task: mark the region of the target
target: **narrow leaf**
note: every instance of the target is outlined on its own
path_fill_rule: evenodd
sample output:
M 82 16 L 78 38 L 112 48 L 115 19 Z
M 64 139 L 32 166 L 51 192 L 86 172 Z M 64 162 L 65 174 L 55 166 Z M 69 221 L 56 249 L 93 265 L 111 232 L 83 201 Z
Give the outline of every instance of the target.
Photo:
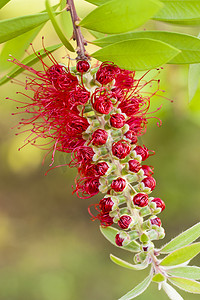
M 45 13 L 40 13 L 32 15 L 28 15 L 14 18 L 10 19 L 2 20 L 0 22 L 0 43 L 2 43 L 13 38 L 22 34 L 44 23 L 49 20 L 49 18 L 48 14 L 44 12 Z
M 98 6 L 106 3 L 112 0 L 85 0 L 88 2 Z
M 60 7 L 60 8 L 63 12 L 60 15 L 60 22 L 65 34 L 68 39 L 70 39 L 72 37 L 73 33 L 73 27 L 71 19 L 70 12 L 65 9 L 66 7 L 66 0 L 61 0 Z
M 195 266 L 187 266 L 183 267 L 179 267 L 172 269 L 170 269 L 166 272 L 169 273 L 171 275 L 179 277 L 181 277 L 189 279 L 199 280 L 200 278 L 200 268 Z
M 55 18 L 54 13 L 50 5 L 48 0 L 46 0 L 45 3 L 47 12 L 48 12 L 49 17 L 56 32 L 58 36 L 63 44 L 69 51 L 74 52 L 76 51 L 74 49 L 67 39 L 61 30 Z
M 169 283 L 164 282 L 162 285 L 162 287 L 165 292 L 171 300 L 184 300 L 181 296 L 173 287 L 168 284 Z
M 100 230 L 107 240 L 108 240 L 114 245 L 118 247 L 115 242 L 115 237 L 118 232 L 118 230 L 110 226 L 105 228 L 100 226 Z M 136 252 L 140 251 L 140 246 L 137 242 L 133 241 L 131 241 L 128 245 L 120 247 L 121 248 L 127 250 L 131 252 Z
M 187 292 L 193 293 L 200 294 L 200 282 L 198 282 L 194 280 L 188 279 L 177 277 L 170 277 L 169 280 L 172 283 L 176 286 L 183 290 Z
M 157 0 L 134 0 L 136 1 L 128 0 L 112 0 L 100 6 L 94 10 L 89 14 L 81 21 L 79 25 L 92 30 L 101 32 L 106 33 L 118 33 L 130 31 L 142 25 L 159 10 L 162 6 L 161 2 Z
M 145 269 L 148 265 L 148 263 L 146 262 L 140 263 L 142 264 L 134 265 L 129 263 L 111 254 L 110 253 L 110 257 L 113 262 L 118 265 L 122 267 L 134 270 L 141 270 Z
M 0 66 L 0 70 L 4 70 L 8 69 L 13 66 L 7 61 L 9 57 L 10 53 L 14 58 L 21 59 L 30 45 L 30 44 L 35 38 L 38 34 L 45 24 L 44 22 L 43 24 L 29 31 L 10 40 L 5 43 L 3 47 L 0 55 L 0 59 L 1 63 Z M 55 10 L 59 7 L 56 5 L 52 7 Z M 42 11 L 41 13 L 45 12 L 46 11 Z
M 144 292 L 148 287 L 150 285 L 152 276 L 150 274 L 147 278 L 133 289 L 126 294 L 118 300 L 130 300 L 136 297 Z
M 164 7 L 154 16 L 154 20 L 157 20 L 172 23 L 183 25 L 199 25 L 200 23 L 200 1 L 198 0 L 162 0 L 163 4 L 164 2 Z
M 9 81 L 13 78 L 14 78 L 18 75 L 24 71 L 24 69 L 18 66 L 17 66 L 6 75 L 0 79 L 0 85 L 1 85 Z M 30 66 L 36 63 L 39 59 L 35 54 L 34 52 L 33 54 L 32 54 L 24 59 L 21 63 L 27 66 Z M 57 44 L 59 45 L 50 46 L 46 48 L 47 51 L 51 53 L 58 49 L 63 45 L 61 44 Z M 47 56 L 47 54 L 44 49 L 40 49 L 42 50 L 36 51 L 36 53 L 40 53 L 41 57 L 43 57 Z
M 98 46 L 103 47 L 107 46 L 111 44 L 127 40 L 134 39 L 144 38 L 148 38 L 161 41 L 171 45 L 182 51 L 178 55 L 173 58 L 169 63 L 176 64 L 183 64 L 187 63 L 192 64 L 200 61 L 200 39 L 196 37 L 190 35 L 179 33 L 164 31 L 139 31 L 137 32 L 132 32 L 105 37 L 92 42 L 93 43 Z
M 9 1 L 12 1 L 10 0 L 0 0 L 0 9 L 6 5 Z
M 188 87 L 189 99 L 189 103 L 192 100 L 195 95 L 198 88 L 199 81 L 200 79 L 200 63 L 196 64 L 193 64 L 189 66 L 188 81 Z
M 100 61 L 111 61 L 117 64 L 119 67 L 130 70 L 148 70 L 157 67 L 161 66 L 169 61 L 181 51 L 163 42 L 150 39 L 136 39 L 134 40 L 129 40 L 113 44 L 103 48 L 90 55 Z
M 196 240 L 200 235 L 200 222 L 182 233 L 173 239 L 163 247 L 161 249 L 160 253 L 169 253 L 173 251 L 189 244 Z
M 194 244 L 178 249 L 171 253 L 167 256 L 161 261 L 160 265 L 165 266 L 170 266 L 177 265 L 181 264 L 190 260 L 197 255 L 200 251 L 200 243 L 194 243 Z
M 88 30 L 96 39 L 100 39 L 105 37 L 105 34 L 104 33 L 96 32 L 98 31 Z
M 25 50 L 30 46 L 30 44 L 40 31 L 42 29 L 43 25 L 40 26 L 29 31 L 11 40 L 7 41 L 2 49 L 0 56 L 1 66 L 0 64 L 0 69 L 3 70 L 7 69 L 11 67 L 11 64 L 6 60 L 9 58 L 9 54 L 16 58 L 21 59 L 21 57 L 25 54 Z

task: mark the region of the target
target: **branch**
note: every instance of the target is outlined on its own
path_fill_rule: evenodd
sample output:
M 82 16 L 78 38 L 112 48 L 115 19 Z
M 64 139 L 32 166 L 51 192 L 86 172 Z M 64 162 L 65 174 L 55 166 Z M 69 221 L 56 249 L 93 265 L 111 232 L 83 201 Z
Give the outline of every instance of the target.
M 74 3 L 74 0 L 67 0 L 67 11 L 70 11 L 73 27 L 73 39 L 76 40 L 77 46 L 77 50 L 76 48 L 77 55 L 78 55 L 76 59 L 79 60 L 88 60 L 89 58 L 88 54 L 86 52 L 85 45 L 87 45 L 87 42 L 85 41 L 80 28 L 77 24 L 80 20 L 80 18 L 78 17 Z

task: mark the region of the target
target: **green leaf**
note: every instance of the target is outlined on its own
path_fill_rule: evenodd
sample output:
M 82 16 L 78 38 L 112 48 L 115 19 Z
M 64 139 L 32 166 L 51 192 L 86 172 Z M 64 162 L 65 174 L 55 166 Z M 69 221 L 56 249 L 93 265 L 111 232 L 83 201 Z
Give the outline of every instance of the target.
M 112 0 L 85 0 L 88 2 L 98 6 L 106 3 Z
M 195 243 L 191 245 L 189 245 L 187 246 L 174 251 L 167 256 L 161 261 L 160 265 L 165 266 L 170 266 L 177 265 L 181 264 L 190 260 L 197 255 L 200 251 L 200 243 Z
M 182 278 L 176 277 L 170 277 L 169 280 L 172 283 L 176 286 L 185 291 L 192 293 L 200 294 L 200 282 L 198 282 L 194 280 Z
M 160 9 L 162 5 L 158 0 L 134 0 L 136 1 L 128 0 L 112 0 L 100 6 L 94 10 L 83 19 L 79 24 L 79 25 L 92 30 L 101 32 L 106 33 L 120 33 L 130 31 L 142 25 Z
M 105 237 L 108 240 L 114 245 L 118 247 L 115 242 L 115 237 L 116 235 L 119 231 L 116 229 L 110 226 L 105 228 L 100 226 L 100 230 L 101 232 Z M 136 252 L 140 251 L 140 245 L 135 241 L 131 241 L 128 245 L 120 247 L 121 248 L 127 250 L 131 252 Z
M 38 34 L 45 24 L 44 22 L 43 24 L 29 31 L 10 40 L 5 43 L 2 49 L 0 56 L 0 60 L 1 62 L 0 67 L 0 71 L 8 69 L 13 66 L 6 60 L 9 58 L 9 54 L 18 59 L 21 59 L 24 54 L 25 54 L 25 50 L 27 50 L 30 45 L 30 44 L 35 38 Z M 55 10 L 57 9 L 59 5 L 56 5 L 52 8 Z M 44 12 L 43 10 L 41 13 Z
M 56 32 L 58 36 L 63 44 L 69 51 L 74 52 L 76 51 L 74 49 L 67 39 L 61 30 L 56 20 L 52 9 L 48 0 L 46 0 L 45 3 L 47 12 L 48 12 L 49 17 Z
M 10 62 L 7 61 L 9 54 L 16 58 L 21 59 L 21 57 L 25 54 L 25 50 L 30 46 L 30 44 L 37 35 L 42 28 L 44 26 L 42 25 L 38 27 L 31 30 L 11 40 L 7 41 L 2 49 L 0 56 L 1 66 L 0 64 L 0 69 L 3 70 L 10 68 L 11 66 Z
M 105 34 L 104 33 L 96 32 L 98 31 L 88 30 L 96 39 L 100 39 L 105 37 Z
M 148 263 L 146 262 L 140 263 L 142 264 L 134 265 L 129 263 L 111 254 L 110 253 L 110 257 L 113 262 L 118 265 L 122 267 L 134 270 L 142 270 L 146 268 L 147 266 L 148 268 Z
M 73 27 L 71 19 L 70 12 L 65 9 L 66 7 L 66 0 L 61 0 L 60 6 L 61 10 L 65 10 L 60 14 L 60 21 L 61 25 L 64 30 L 64 32 L 67 38 L 70 39 L 72 37 L 73 33 Z
M 118 300 L 130 300 L 138 296 L 144 292 L 148 287 L 150 285 L 152 276 L 150 274 L 147 278 L 133 289 L 126 294 Z
M 49 20 L 49 18 L 48 13 L 43 12 L 45 13 L 40 13 L 32 15 L 28 15 L 14 18 L 10 19 L 2 20 L 0 22 L 0 43 L 2 43 L 13 38 L 22 34 L 44 23 Z
M 193 64 L 189 66 L 188 83 L 189 103 L 192 100 L 195 95 L 196 91 L 197 91 L 200 78 L 200 63 L 196 64 Z
M 173 287 L 168 284 L 169 283 L 164 282 L 162 285 L 162 287 L 165 292 L 171 300 L 184 300 L 181 296 Z
M 183 25 L 199 25 L 200 23 L 200 1 L 198 0 L 162 0 L 163 4 L 164 2 L 164 6 L 156 15 L 153 19 L 156 20 L 172 23 Z
M 173 251 L 189 244 L 196 240 L 196 239 L 200 237 L 200 222 L 182 233 L 173 239 L 163 247 L 161 248 L 160 253 L 169 253 Z
M 199 280 L 200 278 L 200 268 L 195 266 L 187 266 L 183 267 L 179 267 L 172 269 L 170 269 L 166 272 L 169 273 L 171 275 L 179 277 L 181 277 L 189 279 Z
M 10 0 L 0 0 L 0 9 L 6 5 L 9 1 L 12 1 Z
M 178 64 L 183 64 L 187 63 L 192 64 L 200 61 L 200 39 L 190 35 L 179 33 L 164 31 L 139 31 L 137 32 L 133 32 L 122 34 L 114 35 L 98 39 L 92 42 L 93 43 L 98 46 L 103 47 L 107 46 L 111 44 L 127 40 L 134 39 L 144 38 L 148 38 L 161 41 L 171 45 L 178 49 L 182 51 L 170 61 L 167 63 Z
M 17 66 L 6 75 L 0 79 L 0 85 L 2 85 L 7 82 L 14 78 L 18 75 L 24 71 L 24 69 L 18 66 Z M 33 54 L 32 54 L 24 59 L 21 63 L 27 66 L 30 66 L 36 63 L 39 59 L 34 52 Z M 47 52 L 43 49 L 36 51 L 36 53 L 40 53 L 41 57 L 44 57 L 48 55 L 48 53 L 49 51 L 51 53 L 58 49 L 63 45 L 61 44 L 57 44 L 59 45 L 50 46 L 46 48 Z
M 100 61 L 111 61 L 115 63 L 120 67 L 125 69 L 138 71 L 141 70 L 148 70 L 157 67 L 161 66 L 169 61 L 181 51 L 163 42 L 150 39 L 136 39 L 134 40 L 129 40 L 113 44 L 103 48 L 90 55 Z

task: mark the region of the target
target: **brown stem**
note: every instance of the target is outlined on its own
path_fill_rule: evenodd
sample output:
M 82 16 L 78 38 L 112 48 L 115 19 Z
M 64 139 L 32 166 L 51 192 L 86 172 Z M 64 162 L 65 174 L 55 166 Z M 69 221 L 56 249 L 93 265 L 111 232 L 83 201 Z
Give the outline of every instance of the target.
M 86 52 L 85 45 L 87 45 L 87 42 L 85 41 L 80 28 L 77 24 L 80 20 L 77 14 L 76 9 L 74 4 L 74 0 L 67 0 L 67 11 L 70 11 L 73 27 L 73 39 L 76 40 L 77 46 L 77 50 L 76 48 L 77 55 L 78 55 L 76 59 L 79 60 L 88 60 L 89 58 Z

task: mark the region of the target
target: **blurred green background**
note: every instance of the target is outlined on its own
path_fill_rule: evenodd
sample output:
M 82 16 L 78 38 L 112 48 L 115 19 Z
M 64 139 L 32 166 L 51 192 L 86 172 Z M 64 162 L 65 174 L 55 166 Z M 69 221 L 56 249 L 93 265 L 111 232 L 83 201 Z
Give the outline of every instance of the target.
M 135 272 L 118 267 L 109 260 L 109 254 L 112 253 L 130 261 L 132 260 L 132 255 L 110 245 L 100 233 L 98 221 L 92 222 L 87 211 L 87 206 L 98 201 L 98 197 L 85 200 L 77 198 L 72 192 L 73 179 L 76 175 L 76 171 L 65 167 L 56 169 L 45 175 L 50 163 L 50 156 L 42 166 L 44 152 L 34 147 L 27 146 L 20 151 L 16 150 L 23 144 L 24 135 L 15 136 L 17 129 L 10 129 L 18 123 L 20 116 L 11 116 L 11 112 L 16 112 L 16 103 L 4 97 L 19 99 L 15 92 L 23 88 L 19 86 L 9 83 L 1 87 L 0 116 L 0 269 L 0 300 L 115 300 L 131 289 L 145 277 L 147 270 Z M 147 133 L 140 141 L 156 151 L 156 155 L 148 159 L 147 163 L 155 167 L 155 177 L 157 181 L 157 187 L 153 195 L 160 197 L 166 202 L 166 209 L 161 216 L 166 232 L 165 243 L 178 233 L 199 221 L 200 195 L 200 89 L 189 105 L 187 87 L 188 66 L 171 66 L 167 65 L 159 76 L 161 80 L 161 89 L 166 90 L 164 97 L 175 100 L 173 103 L 163 98 L 153 97 L 151 111 L 163 104 L 162 110 L 155 114 L 162 119 L 163 123 L 162 127 L 156 127 L 156 119 L 150 119 Z M 0 11 L 1 19 L 37 12 L 44 9 L 44 1 L 37 0 L 29 2 L 22 0 L 13 0 Z M 35 49 L 41 48 L 41 36 L 45 35 L 45 45 L 52 45 L 59 42 L 51 25 L 47 23 L 33 43 Z M 144 294 L 137 298 L 141 300 L 153 299 L 168 300 L 167 296 L 162 291 L 158 292 L 156 284 L 152 284 Z M 173 27 L 160 23 L 149 22 L 145 28 L 166 29 L 189 33 L 197 35 L 199 28 L 189 28 Z M 83 17 L 93 6 L 81 0 L 76 2 L 79 15 Z M 1 75 L 6 74 L 6 68 L 12 68 L 6 63 L 3 45 L 1 49 Z M 63 48 L 55 53 L 56 58 L 62 62 L 66 61 L 67 52 Z M 57 153 L 55 165 L 70 158 Z M 199 299 L 198 295 L 185 294 L 180 292 L 185 299 L 192 300 Z M 15 48 L 12 43 L 10 53 L 14 54 Z M 18 78 L 24 81 L 25 75 Z M 92 38 L 85 32 L 87 39 Z M 94 51 L 90 45 L 88 51 Z M 198 263 L 198 257 L 194 262 Z

